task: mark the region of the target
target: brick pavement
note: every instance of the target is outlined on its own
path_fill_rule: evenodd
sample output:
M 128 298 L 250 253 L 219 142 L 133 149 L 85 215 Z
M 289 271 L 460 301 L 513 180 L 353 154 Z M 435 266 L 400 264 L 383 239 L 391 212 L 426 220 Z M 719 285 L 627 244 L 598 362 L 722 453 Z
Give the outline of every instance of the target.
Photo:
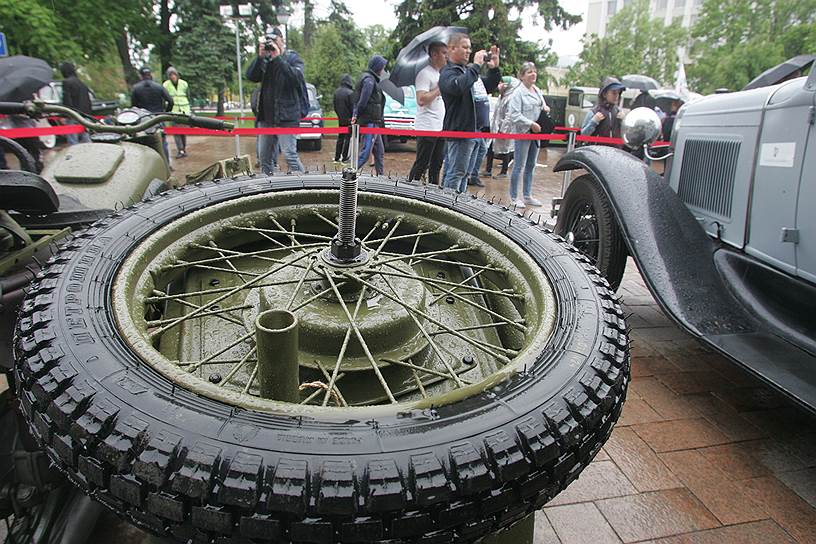
M 536 515 L 536 544 L 588 544 L 644 542 L 666 544 L 737 544 L 816 543 L 816 420 L 734 364 L 708 350 L 676 327 L 659 309 L 630 261 L 620 290 L 632 330 L 632 382 L 622 416 L 607 444 L 580 478 Z M 176 162 L 178 176 L 204 167 L 222 149 L 231 150 L 231 139 L 190 139 L 190 158 Z M 146 535 L 107 514 L 90 541 L 97 542 L 146 543 Z M 536 171 L 534 195 L 546 202 L 538 211 L 548 218 L 550 198 L 559 192 L 561 177 L 544 168 Z M 403 176 L 414 158 L 410 144 L 386 155 L 386 169 Z M 333 140 L 325 140 L 323 152 L 303 154 L 307 164 L 328 163 L 333 152 Z M 507 191 L 507 180 L 485 180 L 488 186 L 482 191 L 502 197 Z M 554 165 L 561 150 L 552 150 L 538 163 Z M 247 152 L 254 147 L 254 139 L 244 138 L 242 144 Z

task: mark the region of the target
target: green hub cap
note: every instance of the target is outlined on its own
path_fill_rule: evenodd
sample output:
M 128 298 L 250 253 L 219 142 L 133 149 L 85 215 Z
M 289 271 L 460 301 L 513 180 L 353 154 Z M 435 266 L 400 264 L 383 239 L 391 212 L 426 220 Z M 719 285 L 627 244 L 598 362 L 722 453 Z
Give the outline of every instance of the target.
M 263 411 L 318 414 L 325 410 L 401 411 L 452 402 L 480 392 L 533 363 L 548 340 L 556 317 L 552 287 L 539 266 L 516 244 L 492 228 L 456 212 L 415 200 L 363 192 L 358 195 L 357 232 L 368 258 L 347 266 L 336 266 L 323 256 L 337 231 L 337 191 L 300 190 L 246 197 L 208 207 L 171 222 L 140 243 L 124 262 L 113 287 L 113 309 L 123 337 L 143 360 L 183 388 L 236 406 Z

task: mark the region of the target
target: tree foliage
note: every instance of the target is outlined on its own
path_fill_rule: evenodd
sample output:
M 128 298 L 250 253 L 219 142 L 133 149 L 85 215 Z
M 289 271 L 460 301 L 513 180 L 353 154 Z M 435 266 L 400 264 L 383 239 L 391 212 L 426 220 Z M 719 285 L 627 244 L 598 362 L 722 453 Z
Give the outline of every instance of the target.
M 519 14 L 526 9 L 533 9 L 547 31 L 557 26 L 565 29 L 581 20 L 580 16 L 571 14 L 562 8 L 557 0 L 508 0 L 500 3 L 490 0 L 404 0 L 395 8 L 399 20 L 394 33 L 394 43 L 390 58 L 395 58 L 400 48 L 405 46 L 417 35 L 435 26 L 462 26 L 468 30 L 474 50 L 488 48 L 494 43 L 501 48 L 502 71 L 514 75 L 524 61 L 533 61 L 541 68 L 555 63 L 556 57 L 550 48 L 551 44 L 526 42 L 518 37 L 522 22 Z M 539 72 L 539 80 L 546 85 L 546 74 L 542 68 Z
M 214 3 L 187 0 L 179 4 L 179 19 L 177 37 L 175 41 L 175 60 L 174 65 L 190 86 L 190 93 L 195 98 L 204 98 L 222 90 L 226 84 L 234 78 L 236 70 L 234 35 L 224 23 L 218 12 L 218 5 Z
M 583 39 L 584 46 L 577 63 L 571 68 L 566 77 L 567 82 L 572 85 L 598 86 L 606 76 L 621 76 L 625 74 L 643 74 L 654 78 L 666 85 L 673 85 L 678 62 L 677 48 L 686 44 L 688 37 L 687 31 L 677 23 L 667 26 L 661 21 L 651 17 L 649 0 L 635 0 L 609 20 L 606 34 L 603 38 L 593 35 Z
M 710 92 L 720 87 L 738 90 L 763 71 L 796 55 L 816 52 L 816 0 L 754 0 L 750 2 L 743 0 L 705 0 L 697 22 L 692 30 L 693 43 L 692 54 L 694 61 L 688 68 L 689 79 L 692 86 L 700 92 Z

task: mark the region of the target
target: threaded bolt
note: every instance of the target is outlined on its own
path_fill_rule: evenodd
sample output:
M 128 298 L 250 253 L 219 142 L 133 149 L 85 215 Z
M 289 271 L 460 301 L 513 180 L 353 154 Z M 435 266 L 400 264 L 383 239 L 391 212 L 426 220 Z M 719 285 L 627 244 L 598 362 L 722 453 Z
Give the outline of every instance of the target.
M 341 244 L 346 245 L 353 245 L 355 240 L 357 201 L 357 190 L 358 186 L 356 172 L 347 170 L 343 172 L 340 190 L 338 232 L 338 238 Z

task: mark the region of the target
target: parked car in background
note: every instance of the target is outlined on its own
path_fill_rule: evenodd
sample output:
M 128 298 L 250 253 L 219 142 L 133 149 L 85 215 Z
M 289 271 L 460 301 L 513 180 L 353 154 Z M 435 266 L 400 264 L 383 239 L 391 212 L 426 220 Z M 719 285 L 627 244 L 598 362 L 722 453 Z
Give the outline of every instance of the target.
M 663 177 L 626 150 L 588 145 L 564 155 L 554 170 L 584 169 L 587 173 L 572 180 L 560 202 L 555 231 L 587 256 L 616 288 L 620 284 L 628 254 L 632 256 L 646 284 L 664 311 L 689 333 L 762 378 L 799 403 L 816 412 L 816 216 L 813 212 L 816 188 L 816 70 L 810 76 L 752 90 L 709 96 L 685 104 L 679 111 L 670 137 L 674 155 Z M 630 148 L 641 149 L 660 135 L 660 123 L 654 111 L 639 107 L 625 118 L 623 136 Z
M 319 101 L 321 97 L 317 92 L 314 85 L 306 83 L 309 101 L 309 111 L 306 117 L 300 121 L 300 128 L 315 128 L 324 126 L 323 115 L 323 111 Z M 297 143 L 298 149 L 320 150 L 322 147 L 322 134 L 316 133 L 297 134 Z
M 384 112 L 384 126 L 389 129 L 404 130 L 414 130 L 417 110 L 416 91 L 414 85 L 407 87 L 401 87 L 404 94 L 404 103 L 400 103 L 397 99 L 391 96 L 386 91 L 385 96 L 386 102 Z M 411 136 L 383 136 L 384 143 L 387 147 L 391 143 L 399 142 L 406 143 Z
M 118 99 L 101 99 L 96 96 L 93 90 L 89 89 L 92 108 L 92 114 L 96 116 L 103 116 L 112 115 L 116 113 L 120 105 Z M 63 98 L 62 81 L 54 81 L 39 90 L 38 94 L 40 98 L 47 103 L 52 104 L 62 104 Z

